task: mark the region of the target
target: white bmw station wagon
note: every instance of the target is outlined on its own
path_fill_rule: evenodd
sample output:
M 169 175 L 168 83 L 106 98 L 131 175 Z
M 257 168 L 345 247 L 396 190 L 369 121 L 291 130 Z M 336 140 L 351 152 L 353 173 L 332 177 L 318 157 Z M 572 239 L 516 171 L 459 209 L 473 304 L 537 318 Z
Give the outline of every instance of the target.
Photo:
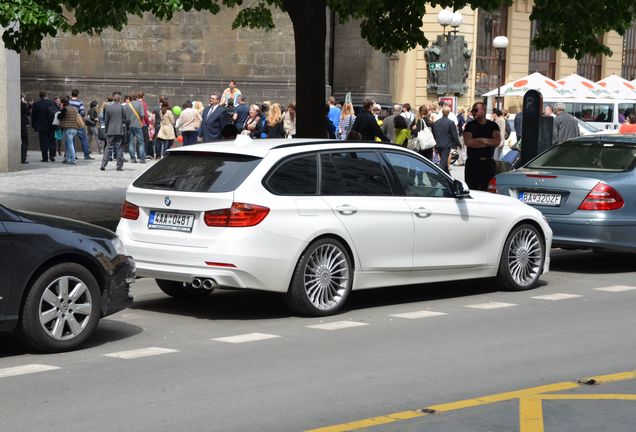
M 539 211 L 510 197 L 468 190 L 462 182 L 452 179 L 431 162 L 411 151 L 396 145 L 312 139 L 278 140 L 250 140 L 242 135 L 235 141 L 202 144 L 174 149 L 129 186 L 117 231 L 129 254 L 136 260 L 138 276 L 155 278 L 161 290 L 175 298 L 194 298 L 211 293 L 215 288 L 267 290 L 282 293 L 293 312 L 315 317 L 338 313 L 352 290 L 475 278 L 495 277 L 503 290 L 532 289 L 542 274 L 548 270 L 552 232 Z

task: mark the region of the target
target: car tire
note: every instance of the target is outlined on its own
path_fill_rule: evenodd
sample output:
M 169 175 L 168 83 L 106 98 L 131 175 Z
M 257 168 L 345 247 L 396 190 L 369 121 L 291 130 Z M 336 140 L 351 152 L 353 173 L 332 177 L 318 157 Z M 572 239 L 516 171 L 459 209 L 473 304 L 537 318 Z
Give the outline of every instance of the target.
M 498 283 L 503 290 L 512 291 L 520 291 L 533 288 L 542 274 L 545 257 L 545 242 L 539 230 L 531 224 L 522 224 L 517 226 L 511 231 L 506 240 L 501 256 L 498 272 L 496 277 Z
M 168 280 L 156 279 L 155 281 L 161 290 L 166 294 L 176 299 L 183 300 L 192 300 L 207 296 L 212 293 L 213 289 L 198 288 L 194 288 L 191 284 L 182 282 Z
M 62 263 L 51 267 L 38 276 L 28 289 L 28 293 L 23 306 L 19 330 L 21 339 L 29 347 L 35 350 L 45 352 L 56 352 L 74 350 L 89 338 L 95 329 L 101 316 L 101 294 L 98 283 L 92 273 L 84 267 L 75 263 Z
M 285 296 L 285 301 L 288 307 L 298 314 L 309 316 L 325 316 L 335 314 L 342 308 L 350 293 L 353 280 L 353 269 L 352 260 L 343 244 L 338 240 L 331 238 L 323 238 L 311 244 L 302 254 L 296 266 L 288 291 Z

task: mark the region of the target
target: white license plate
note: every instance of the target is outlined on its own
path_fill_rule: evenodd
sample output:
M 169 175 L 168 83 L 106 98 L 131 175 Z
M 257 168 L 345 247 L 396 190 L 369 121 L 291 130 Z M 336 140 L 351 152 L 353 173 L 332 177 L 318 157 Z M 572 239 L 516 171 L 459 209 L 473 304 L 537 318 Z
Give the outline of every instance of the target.
M 151 211 L 148 224 L 148 229 L 157 229 L 187 232 L 191 232 L 195 218 L 193 214 L 183 213 L 175 213 L 159 211 Z
M 533 193 L 535 192 L 520 192 L 519 199 L 525 203 L 529 204 L 549 206 L 560 206 L 562 197 L 561 194 Z

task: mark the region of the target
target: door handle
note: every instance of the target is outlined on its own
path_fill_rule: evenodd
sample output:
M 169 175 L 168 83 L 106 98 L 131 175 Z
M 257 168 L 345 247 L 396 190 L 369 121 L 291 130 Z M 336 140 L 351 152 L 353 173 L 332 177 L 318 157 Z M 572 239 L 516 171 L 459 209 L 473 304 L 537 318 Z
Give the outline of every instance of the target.
M 356 213 L 358 209 L 354 207 L 349 205 L 343 205 L 341 206 L 336 207 L 336 211 L 343 215 L 352 215 Z
M 428 217 L 432 215 L 432 211 L 430 209 L 422 207 L 418 207 L 420 208 L 416 208 L 412 211 L 417 217 L 424 218 Z

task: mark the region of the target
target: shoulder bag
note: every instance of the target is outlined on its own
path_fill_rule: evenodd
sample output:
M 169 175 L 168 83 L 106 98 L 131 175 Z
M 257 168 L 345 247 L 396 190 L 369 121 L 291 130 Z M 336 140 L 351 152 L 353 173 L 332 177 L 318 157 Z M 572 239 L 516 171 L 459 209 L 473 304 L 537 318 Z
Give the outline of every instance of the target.
M 407 148 L 417 152 L 433 148 L 436 144 L 434 137 L 430 128 L 426 125 L 422 119 L 418 120 L 423 123 L 418 123 L 418 128 L 420 129 L 415 137 L 410 139 L 408 143 Z

